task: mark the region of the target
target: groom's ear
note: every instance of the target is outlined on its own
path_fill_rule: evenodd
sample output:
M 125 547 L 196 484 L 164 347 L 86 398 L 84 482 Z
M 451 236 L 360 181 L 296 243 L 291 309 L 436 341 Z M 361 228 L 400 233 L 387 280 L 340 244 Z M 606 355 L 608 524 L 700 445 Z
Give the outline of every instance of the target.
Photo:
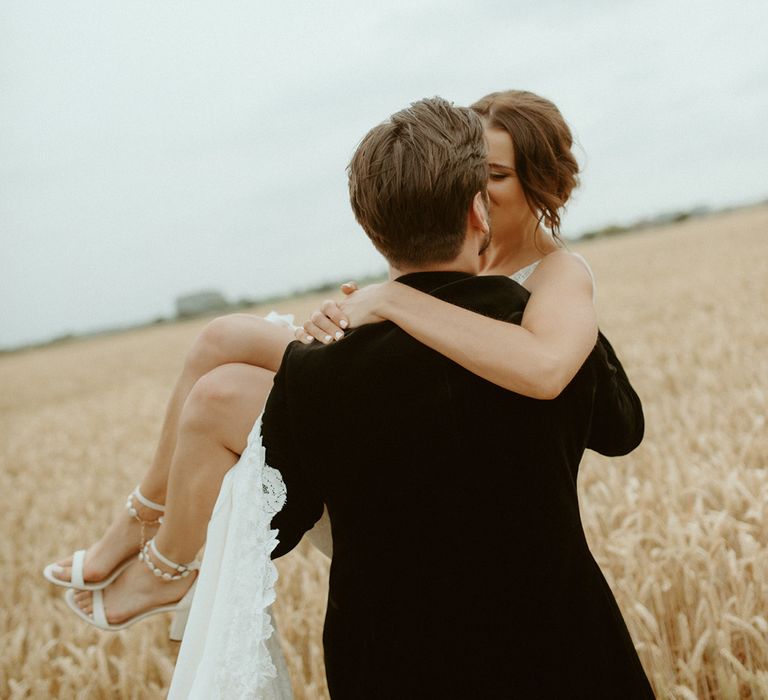
M 473 198 L 469 213 L 469 223 L 471 228 L 478 230 L 485 234 L 489 233 L 489 218 L 487 202 L 487 193 L 481 192 L 477 192 Z

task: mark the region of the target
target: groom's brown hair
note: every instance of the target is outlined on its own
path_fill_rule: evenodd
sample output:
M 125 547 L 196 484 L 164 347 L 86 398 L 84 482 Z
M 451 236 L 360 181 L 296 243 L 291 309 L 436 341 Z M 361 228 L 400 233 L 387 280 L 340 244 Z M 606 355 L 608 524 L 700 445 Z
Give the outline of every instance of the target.
M 410 107 L 393 114 L 388 120 L 370 130 L 358 146 L 348 166 L 350 200 L 356 218 L 376 247 L 394 266 L 449 262 L 456 258 L 463 245 L 469 209 L 473 198 L 479 192 L 485 194 L 488 180 L 487 152 L 480 118 L 468 108 L 456 107 L 442 98 L 436 97 L 412 103 Z

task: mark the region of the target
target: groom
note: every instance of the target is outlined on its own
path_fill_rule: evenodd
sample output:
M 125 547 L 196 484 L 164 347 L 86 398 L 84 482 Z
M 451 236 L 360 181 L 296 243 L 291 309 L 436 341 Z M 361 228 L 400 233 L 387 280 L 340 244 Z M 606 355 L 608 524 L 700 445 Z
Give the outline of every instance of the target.
M 550 401 L 531 400 L 488 383 L 413 339 L 389 321 L 357 328 L 336 344 L 325 346 L 292 343 L 287 350 L 263 415 L 262 434 L 267 463 L 281 473 L 287 491 L 287 502 L 271 523 L 280 532 L 275 558 L 290 551 L 328 508 L 332 525 L 333 550 L 324 641 L 327 680 L 333 700 L 452 698 L 649 698 L 653 695 L 611 591 L 589 552 L 579 518 L 575 478 L 581 456 L 590 439 L 613 447 L 615 425 L 595 414 L 599 374 L 605 375 L 610 348 L 599 344 L 563 394 Z M 398 281 L 449 302 L 510 323 L 519 323 L 529 292 L 506 277 L 479 276 L 479 256 L 490 240 L 485 206 L 487 170 L 482 124 L 472 112 L 436 98 L 417 102 L 370 131 L 356 150 L 349 168 L 350 192 L 356 217 L 389 264 Z M 325 445 L 330 434 L 340 439 L 326 451 L 308 450 L 307 445 Z

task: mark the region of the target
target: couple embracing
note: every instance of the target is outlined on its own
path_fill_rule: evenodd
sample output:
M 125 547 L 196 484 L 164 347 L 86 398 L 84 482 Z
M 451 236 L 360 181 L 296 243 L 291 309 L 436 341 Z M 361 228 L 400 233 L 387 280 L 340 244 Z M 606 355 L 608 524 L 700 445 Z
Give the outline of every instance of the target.
M 90 624 L 113 630 L 173 605 L 145 606 L 162 587 L 182 619 L 194 594 L 170 698 L 285 698 L 291 695 L 268 609 L 274 598 L 275 571 L 271 559 L 288 553 L 304 534 L 330 524 L 333 551 L 324 637 L 327 680 L 333 700 L 436 698 L 653 698 L 652 691 L 614 598 L 588 548 L 580 520 L 576 484 L 579 462 L 586 447 L 611 456 L 631 451 L 643 437 L 642 407 L 608 341 L 596 330 L 591 270 L 542 229 L 557 233 L 559 212 L 576 181 L 568 131 L 566 153 L 553 153 L 562 119 L 553 104 L 525 92 L 491 95 L 467 110 L 436 98 L 417 102 L 371 130 L 359 145 L 349 166 L 350 199 L 357 219 L 390 266 L 390 283 L 353 292 L 342 304 L 314 317 L 284 353 L 263 411 L 243 448 L 219 441 L 241 460 L 186 480 L 180 467 L 193 435 L 198 457 L 224 411 L 186 432 L 183 411 L 166 489 L 169 505 L 162 523 L 152 521 L 165 507 L 137 489 L 129 500 L 131 517 L 141 523 L 141 562 L 126 543 L 109 576 L 88 584 L 88 552 L 46 569 L 49 580 L 68 587 L 69 606 Z M 197 551 L 211 515 L 203 569 L 176 552 Z M 528 125 L 531 139 L 511 137 L 506 118 Z M 525 109 L 532 104 L 552 110 L 538 122 L 528 120 Z M 511 231 L 525 232 L 519 241 L 497 239 Z M 158 528 L 154 538 L 144 542 L 144 528 Z M 187 394 L 185 408 L 194 407 L 195 390 Z M 125 594 L 142 586 L 143 600 Z M 229 373 L 245 371 L 233 360 Z M 205 497 L 215 487 L 215 507 Z
M 270 664 L 258 662 L 268 644 L 242 654 L 259 624 L 270 596 L 271 566 L 264 557 L 288 554 L 328 510 L 332 532 L 333 551 L 323 640 L 328 686 L 333 699 L 467 698 L 648 698 L 653 696 L 618 607 L 587 546 L 579 517 L 575 480 L 582 453 L 589 446 L 609 452 L 634 447 L 642 421 L 639 405 L 607 359 L 607 344 L 598 344 L 562 392 L 548 400 L 531 399 L 488 382 L 423 344 L 391 322 L 362 325 L 332 345 L 292 343 L 286 351 L 264 411 L 241 462 L 250 484 L 263 487 L 227 497 L 247 499 L 268 518 L 238 516 L 247 527 L 229 524 L 234 568 L 217 568 L 213 606 L 196 620 L 196 600 L 187 633 L 202 640 L 212 625 L 227 623 L 216 649 L 204 648 L 188 660 L 185 638 L 171 696 L 248 693 L 248 670 L 266 671 Z M 474 113 L 436 98 L 417 102 L 370 131 L 357 148 L 349 167 L 350 196 L 356 218 L 387 261 L 396 282 L 506 324 L 518 324 L 531 294 L 505 276 L 476 276 L 491 239 L 487 210 L 488 161 L 481 119 Z M 272 669 L 251 678 L 250 691 L 269 698 Z M 323 445 L 330 434 L 340 438 L 332 450 L 308 451 L 306 445 Z M 205 561 L 198 586 L 208 585 Z M 236 609 L 250 597 L 251 611 Z M 248 555 L 256 542 L 262 550 Z

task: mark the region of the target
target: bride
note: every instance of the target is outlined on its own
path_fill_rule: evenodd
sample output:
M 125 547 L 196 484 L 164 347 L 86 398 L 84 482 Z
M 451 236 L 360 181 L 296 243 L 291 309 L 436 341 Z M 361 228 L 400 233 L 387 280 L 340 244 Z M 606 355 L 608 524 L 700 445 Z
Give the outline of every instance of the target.
M 45 576 L 51 582 L 67 588 L 67 603 L 82 619 L 104 630 L 118 630 L 157 612 L 175 611 L 170 637 L 180 639 L 200 566 L 194 558 L 204 543 L 209 520 L 206 570 L 238 572 L 238 552 L 227 550 L 226 525 L 234 513 L 247 511 L 249 504 L 242 494 L 263 493 L 262 509 L 247 516 L 261 523 L 280 505 L 279 481 L 245 468 L 231 470 L 242 453 L 241 468 L 260 457 L 245 449 L 249 434 L 258 434 L 259 416 L 286 345 L 295 337 L 289 321 L 274 314 L 264 319 L 238 314 L 215 320 L 206 327 L 191 350 L 169 402 L 157 451 L 150 468 L 104 535 L 90 547 L 45 568 Z M 349 295 L 338 304 L 328 303 L 294 334 L 303 342 L 335 343 L 346 329 L 386 317 L 424 343 L 492 383 L 539 400 L 555 397 L 569 383 L 594 346 L 596 330 L 592 275 L 583 258 L 565 250 L 559 236 L 560 214 L 577 182 L 578 165 L 571 152 L 572 134 L 552 102 L 528 92 L 509 91 L 488 95 L 471 106 L 485 121 L 491 175 L 488 184 L 493 243 L 483 260 L 483 273 L 509 275 L 532 293 L 519 329 L 464 310 L 392 282 L 357 290 L 353 285 L 343 289 Z M 251 666 L 257 653 L 263 678 L 272 678 L 262 697 L 289 697 L 289 686 L 267 610 L 273 596 L 274 570 L 264 565 L 265 578 L 252 584 L 264 607 L 251 606 L 247 623 L 260 629 L 252 638 L 269 646 L 247 649 Z M 617 443 L 589 445 L 606 454 L 624 453 L 635 447 L 642 434 L 642 422 L 615 431 Z M 223 636 L 232 653 L 246 653 L 226 625 L 207 609 L 209 617 L 197 615 L 190 624 L 207 627 L 211 640 Z M 190 631 L 180 658 L 197 658 L 206 635 Z M 327 519 L 323 518 L 314 531 L 314 541 L 330 554 Z M 203 575 L 196 594 L 196 610 L 216 586 Z M 627 381 L 607 342 L 603 347 L 617 367 L 619 381 Z M 269 539 L 253 544 L 263 556 L 271 551 Z M 173 678 L 175 685 L 189 678 L 186 670 Z M 627 383 L 629 400 L 635 395 Z M 466 351 L 481 346 L 482 353 Z

